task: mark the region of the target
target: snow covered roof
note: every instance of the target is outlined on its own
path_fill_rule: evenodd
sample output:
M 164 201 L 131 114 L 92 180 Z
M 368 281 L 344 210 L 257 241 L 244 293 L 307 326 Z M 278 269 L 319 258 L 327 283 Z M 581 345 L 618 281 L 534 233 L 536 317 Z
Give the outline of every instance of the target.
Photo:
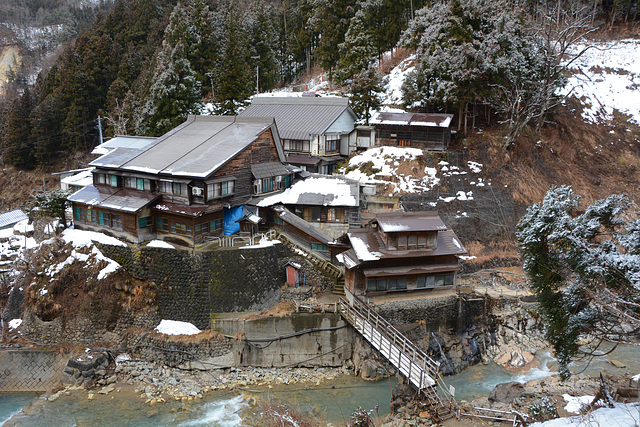
M 93 183 L 93 179 L 92 172 L 93 168 L 89 168 L 82 171 L 74 175 L 68 176 L 61 179 L 61 183 L 72 186 L 79 186 L 83 187 L 87 185 L 91 185 Z
M 310 140 L 312 135 L 322 135 L 341 116 L 345 113 L 351 115 L 351 120 L 355 121 L 356 116 L 349 106 L 348 99 L 339 97 L 294 97 L 280 96 L 278 97 L 254 97 L 251 104 L 238 115 L 242 117 L 274 117 L 280 133 L 280 137 L 284 139 L 305 140 Z
M 92 150 L 92 154 L 103 155 L 117 148 L 126 148 L 143 150 L 153 144 L 158 139 L 155 137 L 129 136 L 124 136 L 118 135 L 97 146 Z
M 448 229 L 435 211 L 426 211 L 424 212 L 399 212 L 379 213 L 374 220 L 385 233 L 407 231 L 443 231 Z
M 0 215 L 0 229 L 4 228 L 17 223 L 23 220 L 28 219 L 28 217 L 22 210 L 18 209 L 1 214 Z
M 111 187 L 105 187 L 101 186 L 98 188 L 92 185 L 88 185 L 68 197 L 68 201 L 104 208 L 132 212 L 137 212 L 157 199 L 162 197 L 158 194 L 149 193 Z
M 450 125 L 453 118 L 453 114 L 425 113 L 408 113 L 386 112 L 377 112 L 370 121 L 370 124 L 375 125 L 391 125 L 414 126 L 448 128 Z
M 296 182 L 293 186 L 281 193 L 270 196 L 260 201 L 257 206 L 271 206 L 279 203 L 284 204 L 307 205 L 332 206 L 350 206 L 355 207 L 359 206 L 359 191 L 357 182 L 339 177 L 314 175 L 304 180 Z
M 322 243 L 327 244 L 333 241 L 333 238 L 320 229 L 314 226 L 282 206 L 276 206 L 272 208 L 280 218 L 286 223 L 301 231 Z
M 277 130 L 272 117 L 201 116 L 189 116 L 185 122 L 160 137 L 152 144 L 141 151 L 133 148 L 117 148 L 89 164 L 93 166 L 116 168 L 126 171 L 205 178 L 209 176 L 255 141 L 265 131 L 271 128 L 280 161 L 285 161 Z

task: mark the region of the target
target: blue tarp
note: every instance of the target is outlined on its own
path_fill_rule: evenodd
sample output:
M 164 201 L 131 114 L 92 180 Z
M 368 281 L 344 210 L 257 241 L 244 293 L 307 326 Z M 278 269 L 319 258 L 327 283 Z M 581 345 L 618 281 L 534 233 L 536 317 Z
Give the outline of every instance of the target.
M 243 216 L 243 206 L 237 206 L 239 207 L 227 208 L 224 209 L 224 235 L 227 236 L 232 235 L 240 231 L 240 224 L 235 222 Z

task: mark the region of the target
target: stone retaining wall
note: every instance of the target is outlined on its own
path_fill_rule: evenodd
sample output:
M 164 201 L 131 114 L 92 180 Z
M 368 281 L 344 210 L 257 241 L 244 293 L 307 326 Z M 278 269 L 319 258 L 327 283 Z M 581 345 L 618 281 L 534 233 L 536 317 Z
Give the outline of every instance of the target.
M 136 278 L 153 281 L 157 285 L 160 313 L 162 318 L 190 322 L 203 329 L 208 327 L 210 312 L 256 311 L 269 308 L 279 301 L 281 285 L 285 282 L 284 261 L 292 255 L 284 245 L 246 250 L 219 250 L 208 252 L 193 252 L 182 250 L 145 247 L 135 251 L 128 247 L 102 245 L 101 250 L 109 257 L 120 263 Z
M 2 350 L 0 353 L 0 392 L 46 391 L 59 385 L 64 367 L 68 360 L 68 356 L 62 355 L 49 351 L 23 350 Z

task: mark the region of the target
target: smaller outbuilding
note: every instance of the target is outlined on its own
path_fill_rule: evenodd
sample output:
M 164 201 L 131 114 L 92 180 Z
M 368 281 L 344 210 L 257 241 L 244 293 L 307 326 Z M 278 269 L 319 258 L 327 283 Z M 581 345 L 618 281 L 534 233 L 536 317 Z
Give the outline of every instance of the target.
M 28 217 L 21 209 L 15 210 L 0 214 L 0 230 L 12 227 L 19 222 L 28 219 Z
M 446 226 L 436 212 L 395 212 L 377 214 L 367 227 L 350 229 L 346 235 L 341 238 L 335 247 L 350 248 L 338 254 L 335 258 L 345 266 L 345 288 L 355 295 L 371 297 L 392 292 L 422 291 L 440 288 L 453 288 L 456 283 L 456 275 L 459 268 L 459 256 L 467 253 L 454 232 Z
M 375 146 L 403 146 L 430 150 L 443 151 L 447 149 L 451 139 L 451 132 L 452 114 L 420 113 L 413 113 L 377 112 L 369 123 L 375 127 Z

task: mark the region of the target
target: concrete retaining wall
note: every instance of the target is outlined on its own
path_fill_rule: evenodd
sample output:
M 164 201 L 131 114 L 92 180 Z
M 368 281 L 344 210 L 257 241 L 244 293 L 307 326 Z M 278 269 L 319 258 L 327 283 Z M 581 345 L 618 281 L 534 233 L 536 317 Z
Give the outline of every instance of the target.
M 46 391 L 59 385 L 63 370 L 68 360 L 68 356 L 48 351 L 22 350 L 2 350 L 0 353 L 0 392 Z

